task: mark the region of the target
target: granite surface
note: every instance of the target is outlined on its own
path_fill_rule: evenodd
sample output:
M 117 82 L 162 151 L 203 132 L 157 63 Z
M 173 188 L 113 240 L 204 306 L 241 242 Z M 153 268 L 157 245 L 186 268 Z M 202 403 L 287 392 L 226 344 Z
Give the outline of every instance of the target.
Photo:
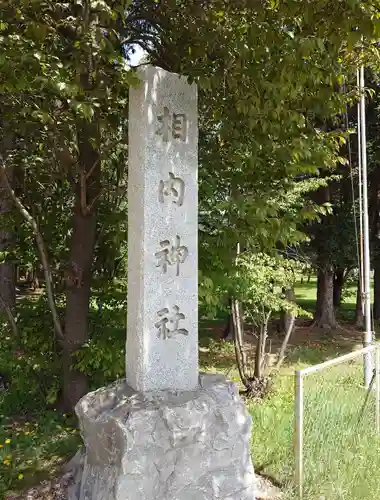
M 253 500 L 255 478 L 250 455 L 251 420 L 234 384 L 219 375 L 200 375 L 197 390 L 178 392 L 137 393 L 124 382 L 87 394 L 76 407 L 86 448 L 82 477 L 78 491 L 70 500 Z
M 197 89 L 195 85 L 189 85 L 185 78 L 152 66 L 148 66 L 140 70 L 141 86 L 130 89 L 129 116 L 128 226 L 128 313 L 126 359 L 128 384 L 138 391 L 163 390 L 190 390 L 196 387 L 198 378 L 198 318 L 197 239 L 198 225 L 197 176 L 198 160 Z

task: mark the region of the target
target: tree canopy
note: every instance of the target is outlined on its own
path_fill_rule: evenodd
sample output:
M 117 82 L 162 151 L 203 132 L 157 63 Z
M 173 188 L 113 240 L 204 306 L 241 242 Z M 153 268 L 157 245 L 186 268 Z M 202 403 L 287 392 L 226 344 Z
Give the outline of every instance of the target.
M 379 2 L 304 0 L 253 2 L 225 0 L 205 1 L 160 0 L 128 1 L 76 0 L 71 2 L 12 0 L 0 2 L 0 92 L 2 101 L 0 159 L 2 190 L 12 207 L 1 222 L 10 235 L 2 251 L 3 265 L 42 265 L 56 344 L 64 369 L 65 406 L 71 408 L 87 389 L 84 365 L 77 369 L 74 361 L 93 341 L 89 327 L 90 296 L 96 287 L 101 296 L 113 280 L 124 277 L 126 256 L 128 87 L 138 82 L 128 58 L 137 44 L 145 50 L 146 62 L 186 75 L 199 86 L 200 163 L 200 302 L 210 314 L 225 307 L 231 294 L 236 294 L 236 249 L 238 244 L 249 260 L 257 254 L 288 255 L 288 250 L 311 238 L 308 222 L 322 220 L 330 209 L 325 200 L 318 201 L 310 193 L 326 188 L 347 165 L 347 132 L 342 115 L 358 100 L 355 73 L 359 63 L 378 67 Z

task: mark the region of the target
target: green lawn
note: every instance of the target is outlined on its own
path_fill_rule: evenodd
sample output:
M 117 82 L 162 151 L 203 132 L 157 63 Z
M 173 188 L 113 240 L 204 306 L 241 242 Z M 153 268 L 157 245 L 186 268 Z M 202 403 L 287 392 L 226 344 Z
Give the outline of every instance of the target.
M 309 376 L 305 380 L 305 425 L 304 442 L 305 499 L 317 499 L 321 497 L 332 500 L 361 499 L 370 500 L 380 498 L 380 458 L 379 449 L 380 439 L 376 432 L 375 419 L 375 399 L 372 393 L 364 407 L 366 392 L 362 386 L 363 370 L 361 357 L 356 362 L 343 364 Z
M 355 362 L 347 363 L 307 377 L 304 383 L 305 394 L 304 475 L 304 500 L 372 500 L 380 498 L 380 441 L 375 428 L 375 403 L 372 394 L 359 419 L 366 395 L 362 385 L 362 358 Z M 297 498 L 294 479 L 294 458 L 293 447 L 294 425 L 294 371 L 334 358 L 351 350 L 355 342 L 350 340 L 350 331 L 344 331 L 344 341 L 340 342 L 340 333 L 306 332 L 311 339 L 295 347 L 288 358 L 288 362 L 276 379 L 272 393 L 263 402 L 247 401 L 247 405 L 253 420 L 252 455 L 256 470 L 280 485 L 289 500 Z M 209 350 L 200 354 L 204 369 L 221 370 L 235 380 L 240 380 L 234 365 L 233 345 L 210 341 L 205 331 L 200 343 Z M 297 300 L 307 310 L 314 311 L 316 296 L 316 280 L 312 279 L 310 283 L 299 284 L 296 290 Z M 345 293 L 339 317 L 341 322 L 353 317 L 356 299 L 356 290 L 354 286 Z
M 380 498 L 380 455 L 378 448 L 380 441 L 375 431 L 375 405 L 373 396 L 370 397 L 361 418 L 359 418 L 365 399 L 366 393 L 362 387 L 362 359 L 354 363 L 347 363 L 307 377 L 304 383 L 305 394 L 304 475 L 304 500 L 311 500 L 372 500 Z M 298 348 L 294 351 L 288 364 L 277 378 L 272 392 L 263 402 L 247 401 L 248 409 L 253 418 L 252 454 L 256 471 L 278 483 L 286 494 L 287 500 L 296 498 L 294 478 L 293 432 L 294 426 L 294 369 L 300 369 L 309 365 L 301 359 L 313 358 L 316 364 L 339 353 L 325 340 L 315 346 Z M 233 363 L 233 346 L 208 340 L 200 343 L 209 350 L 201 354 L 202 368 L 211 371 L 219 369 L 238 382 L 238 375 Z M 226 360 L 231 360 L 231 364 L 226 364 Z M 223 365 L 218 363 L 222 359 Z
M 303 284 L 298 283 L 295 289 L 296 300 L 298 304 L 308 311 L 314 312 L 316 301 L 317 290 L 316 283 L 316 277 L 312 277 L 308 284 L 306 279 Z M 343 293 L 343 298 L 341 307 L 338 313 L 339 317 L 347 321 L 353 321 L 356 302 L 356 286 L 350 286 L 345 289 Z

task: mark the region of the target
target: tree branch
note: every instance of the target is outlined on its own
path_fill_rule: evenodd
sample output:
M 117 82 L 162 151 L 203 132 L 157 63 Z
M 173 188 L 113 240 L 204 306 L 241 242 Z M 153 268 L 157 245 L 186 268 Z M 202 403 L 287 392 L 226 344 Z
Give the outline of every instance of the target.
M 86 173 L 85 174 L 85 179 L 88 180 L 92 175 L 100 160 L 100 156 L 99 158 L 97 158 L 90 170 Z
M 296 319 L 295 315 L 292 315 L 290 323 L 284 339 L 281 347 L 278 359 L 276 366 L 276 369 L 279 370 L 285 358 L 285 353 L 292 333 L 294 328 L 295 320 Z
M 10 184 L 7 176 L 6 169 L 1 157 L 0 158 L 0 175 L 9 194 L 15 205 L 21 214 L 30 226 L 35 237 L 37 246 L 42 264 L 44 272 L 48 301 L 53 320 L 54 328 L 56 334 L 59 340 L 63 341 L 64 336 L 55 301 L 52 275 L 47 255 L 47 252 L 44 241 L 38 227 L 37 223 L 22 203 L 15 193 Z

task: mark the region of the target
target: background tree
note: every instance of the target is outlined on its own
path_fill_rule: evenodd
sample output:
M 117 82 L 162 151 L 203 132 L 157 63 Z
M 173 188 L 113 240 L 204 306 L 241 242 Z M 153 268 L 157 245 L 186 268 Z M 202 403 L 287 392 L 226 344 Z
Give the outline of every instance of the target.
M 34 232 L 45 272 L 46 284 L 50 283 L 50 301 L 57 338 L 63 347 L 64 387 L 65 408 L 72 408 L 80 397 L 87 392 L 86 376 L 73 367 L 73 355 L 88 339 L 88 313 L 97 225 L 97 208 L 101 191 L 103 162 L 115 146 L 109 136 L 120 130 L 125 119 L 128 86 L 135 81 L 132 73 L 126 71 L 121 51 L 121 30 L 126 2 L 114 2 L 113 7 L 97 2 L 75 2 L 71 5 L 45 1 L 38 4 L 8 2 L 2 11 L 2 49 L 5 55 L 2 64 L 2 75 L 10 74 L 2 88 L 10 110 L 7 119 L 17 132 L 17 140 L 14 148 L 4 152 L 1 168 L 6 180 L 6 169 L 20 168 L 20 156 L 24 159 L 25 170 L 23 174 L 27 178 L 44 166 L 50 189 L 55 176 L 70 191 L 69 200 L 74 208 L 67 241 L 68 253 L 65 267 L 65 292 L 66 298 L 64 318 L 59 317 L 55 309 L 54 285 L 49 254 L 41 226 L 46 212 L 38 213 L 38 206 L 26 206 L 25 190 L 16 204 Z M 28 134 L 32 129 L 33 145 Z
M 333 169 L 340 163 L 342 131 L 337 125 L 328 130 L 315 126 L 341 116 L 353 95 L 339 90 L 357 63 L 361 39 L 377 38 L 376 2 L 341 2 L 330 6 L 326 17 L 326 1 L 276 2 L 247 6 L 245 2 L 152 1 L 112 2 L 76 1 L 69 4 L 47 0 L 36 2 L 14 0 L 1 3 L 0 76 L 3 109 L 2 136 L 13 133 L 15 140 L 2 153 L 1 172 L 18 219 L 15 240 L 28 246 L 30 261 L 38 257 L 44 268 L 44 285 L 55 333 L 53 344 L 47 343 L 63 364 L 65 408 L 72 408 L 87 389 L 84 360 L 94 343 L 91 321 L 91 291 L 97 282 L 104 297 L 110 278 L 125 269 L 125 224 L 117 228 L 127 209 L 124 200 L 128 86 L 136 82 L 135 72 L 129 70 L 124 58 L 136 43 L 147 50 L 146 61 L 188 76 L 199 85 L 200 155 L 200 249 L 201 297 L 208 308 L 221 309 L 233 292 L 237 244 L 252 256 L 257 253 L 272 254 L 305 239 L 301 224 L 315 216 L 316 207 L 305 194 L 324 185 L 320 170 Z M 363 56 L 370 58 L 373 50 L 370 44 Z M 13 190 L 7 172 L 15 174 Z M 29 248 L 33 237 L 37 249 Z

